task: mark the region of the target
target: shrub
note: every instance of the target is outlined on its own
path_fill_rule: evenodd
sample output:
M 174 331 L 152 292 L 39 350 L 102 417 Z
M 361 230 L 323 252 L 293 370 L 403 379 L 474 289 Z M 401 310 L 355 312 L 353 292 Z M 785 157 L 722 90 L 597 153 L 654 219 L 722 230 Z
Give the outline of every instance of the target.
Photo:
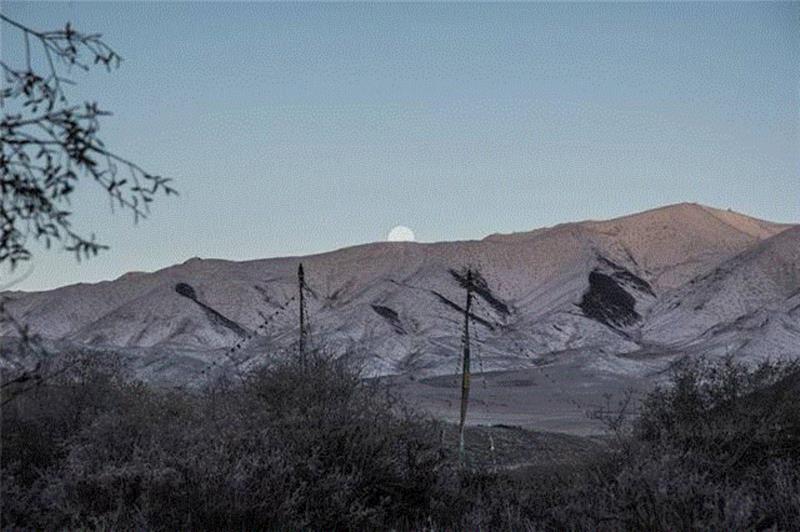
M 177 393 L 96 377 L 52 384 L 20 398 L 12 410 L 3 412 L 3 526 L 48 528 L 97 527 L 166 529 L 187 528 L 220 529 L 245 528 L 383 528 L 399 522 L 415 523 L 437 511 L 436 504 L 446 496 L 451 463 L 440 447 L 436 424 L 410 412 L 375 384 L 362 380 L 349 364 L 315 352 L 304 361 L 280 362 L 248 376 L 241 386 L 212 387 L 198 394 Z
M 587 461 L 499 470 L 460 469 L 440 445 L 441 426 L 406 409 L 377 382 L 363 380 L 345 360 L 314 353 L 304 361 L 287 360 L 253 372 L 235 384 L 223 381 L 193 393 L 154 389 L 119 378 L 113 368 L 90 365 L 17 398 L 2 410 L 2 528 L 221 529 L 439 529 L 575 530 L 800 529 L 800 405 L 795 399 L 800 390 L 800 373 L 796 364 L 765 364 L 752 370 L 735 363 L 686 362 L 678 366 L 669 385 L 654 390 L 643 402 L 640 417 L 627 429 L 616 423 L 617 436 L 606 452 L 585 455 Z
M 720 363 L 697 360 L 678 363 L 669 383 L 651 392 L 642 403 L 640 416 L 628 427 L 613 419 L 616 437 L 608 438 L 612 445 L 607 453 L 597 456 L 592 463 L 556 469 L 531 468 L 495 473 L 463 474 L 458 495 L 465 513 L 442 522 L 452 529 L 561 530 L 800 530 L 800 401 L 800 367 L 795 363 L 765 363 L 753 369 L 728 359 Z
M 732 530 L 774 528 L 786 530 L 800 528 L 800 404 L 797 400 L 800 380 L 799 364 L 766 362 L 752 369 L 729 358 L 721 363 L 711 363 L 705 360 L 684 361 L 676 367 L 669 385 L 655 389 L 643 402 L 641 414 L 613 456 L 615 466 L 578 487 L 562 514 L 578 516 L 591 527 L 659 530 L 712 529 Z

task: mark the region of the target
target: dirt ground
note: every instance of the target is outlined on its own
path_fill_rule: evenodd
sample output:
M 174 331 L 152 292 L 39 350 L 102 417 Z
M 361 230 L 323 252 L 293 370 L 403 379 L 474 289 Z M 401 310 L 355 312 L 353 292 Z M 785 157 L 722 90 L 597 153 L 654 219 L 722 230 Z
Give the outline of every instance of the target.
M 607 432 L 606 425 L 594 415 L 599 410 L 616 411 L 627 392 L 633 397 L 627 411 L 634 415 L 639 401 L 657 382 L 665 364 L 664 359 L 644 363 L 624 361 L 626 372 L 608 368 L 608 359 L 599 362 L 589 359 L 586 354 L 532 369 L 478 373 L 472 375 L 467 423 L 471 426 L 505 425 L 539 431 L 564 433 L 579 436 L 600 436 Z M 440 419 L 453 423 L 459 421 L 461 375 L 446 375 L 419 379 L 407 376 L 392 377 L 389 381 L 395 392 L 415 407 Z M 630 364 L 639 364 L 634 371 L 630 370 Z

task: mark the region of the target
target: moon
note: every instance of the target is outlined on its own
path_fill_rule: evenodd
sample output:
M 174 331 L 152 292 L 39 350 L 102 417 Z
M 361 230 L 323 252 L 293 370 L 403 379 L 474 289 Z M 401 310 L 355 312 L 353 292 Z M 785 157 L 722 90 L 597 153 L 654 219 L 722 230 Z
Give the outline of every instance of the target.
M 415 236 L 413 231 L 409 228 L 405 226 L 399 225 L 390 230 L 387 237 L 387 241 L 392 242 L 406 242 L 415 241 Z

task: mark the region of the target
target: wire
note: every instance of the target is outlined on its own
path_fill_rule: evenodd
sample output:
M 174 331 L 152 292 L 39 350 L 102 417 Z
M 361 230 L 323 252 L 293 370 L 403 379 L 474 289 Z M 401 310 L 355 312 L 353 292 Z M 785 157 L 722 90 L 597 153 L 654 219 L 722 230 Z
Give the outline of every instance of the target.
M 256 335 L 251 333 L 239 341 L 224 352 L 224 356 L 231 362 L 237 373 L 240 379 L 244 379 L 239 367 L 240 361 L 236 359 L 234 355 L 244 347 Z M 291 296 L 272 313 L 263 318 L 262 322 L 254 331 L 264 330 L 275 318 L 279 316 L 287 309 L 288 305 L 296 299 L 296 296 Z M 213 367 L 218 365 L 217 360 L 214 360 L 201 371 L 201 375 L 206 374 Z

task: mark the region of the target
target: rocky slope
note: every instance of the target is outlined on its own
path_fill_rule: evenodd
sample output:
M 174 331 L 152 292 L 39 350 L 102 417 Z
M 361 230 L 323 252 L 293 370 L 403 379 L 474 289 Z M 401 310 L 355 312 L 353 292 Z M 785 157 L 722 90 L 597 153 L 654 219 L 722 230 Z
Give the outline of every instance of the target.
M 126 354 L 143 377 L 157 379 L 159 372 L 190 377 L 219 366 L 253 363 L 290 347 L 297 337 L 296 270 L 302 261 L 310 291 L 307 296 L 313 343 L 342 351 L 354 346 L 365 356 L 368 370 L 374 373 L 442 374 L 457 371 L 461 329 L 459 311 L 464 295 L 457 278 L 465 266 L 479 268 L 488 286 L 478 294 L 475 312 L 478 360 L 484 369 L 520 369 L 577 351 L 630 360 L 635 355 L 682 352 L 737 352 L 743 356 L 800 355 L 800 227 L 776 224 L 696 204 L 679 204 L 612 220 L 579 222 L 510 235 L 493 235 L 479 241 L 436 243 L 374 243 L 312 256 L 238 262 L 196 259 L 152 273 L 131 273 L 109 282 L 74 285 L 39 293 L 5 292 L 10 313 L 54 346 L 79 346 Z M 4 345 L 11 346 L 12 327 L 0 324 Z M 6 347 L 4 355 L 7 364 L 14 351 Z

